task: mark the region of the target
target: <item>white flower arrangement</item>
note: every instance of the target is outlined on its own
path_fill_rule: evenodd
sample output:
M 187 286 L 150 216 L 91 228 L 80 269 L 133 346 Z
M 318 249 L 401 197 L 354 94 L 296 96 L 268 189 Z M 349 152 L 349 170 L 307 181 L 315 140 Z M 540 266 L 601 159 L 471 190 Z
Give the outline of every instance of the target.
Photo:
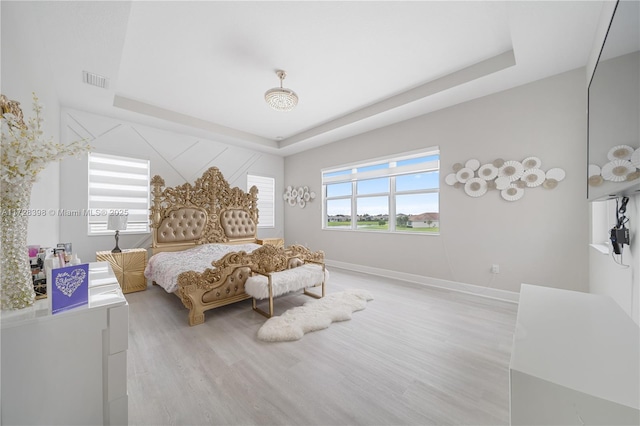
M 33 106 L 34 116 L 28 119 L 26 124 L 22 121 L 22 117 L 16 116 L 14 112 L 2 111 L 2 131 L 0 145 L 1 171 L 0 180 L 7 183 L 17 183 L 27 181 L 35 181 L 39 173 L 52 161 L 58 161 L 68 156 L 78 156 L 91 148 L 85 140 L 75 141 L 69 144 L 55 143 L 52 138 L 46 139 L 42 128 L 44 121 L 41 115 L 42 108 L 35 93 L 33 93 Z

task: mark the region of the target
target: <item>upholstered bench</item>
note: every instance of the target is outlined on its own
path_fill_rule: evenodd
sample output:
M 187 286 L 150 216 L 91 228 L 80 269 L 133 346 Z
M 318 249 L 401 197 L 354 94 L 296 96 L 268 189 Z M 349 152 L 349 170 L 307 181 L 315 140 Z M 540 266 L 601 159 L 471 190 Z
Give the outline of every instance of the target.
M 289 265 L 290 269 L 267 273 L 255 271 L 255 275 L 248 278 L 245 284 L 245 292 L 253 298 L 252 306 L 254 310 L 269 318 L 273 316 L 273 298 L 302 289 L 305 295 L 316 298 L 322 298 L 325 294 L 325 266 L 321 263 L 310 262 L 304 263 L 299 266 Z M 262 300 L 269 299 L 269 313 L 257 307 L 257 300 Z M 307 288 L 321 286 L 321 295 L 315 294 L 307 291 Z

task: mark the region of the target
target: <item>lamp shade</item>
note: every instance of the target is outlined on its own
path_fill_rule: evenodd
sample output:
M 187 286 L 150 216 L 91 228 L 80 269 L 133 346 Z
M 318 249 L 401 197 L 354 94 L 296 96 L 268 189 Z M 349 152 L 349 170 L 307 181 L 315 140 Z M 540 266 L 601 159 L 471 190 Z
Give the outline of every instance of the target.
M 110 230 L 121 231 L 127 228 L 128 215 L 109 215 L 108 218 L 107 229 Z

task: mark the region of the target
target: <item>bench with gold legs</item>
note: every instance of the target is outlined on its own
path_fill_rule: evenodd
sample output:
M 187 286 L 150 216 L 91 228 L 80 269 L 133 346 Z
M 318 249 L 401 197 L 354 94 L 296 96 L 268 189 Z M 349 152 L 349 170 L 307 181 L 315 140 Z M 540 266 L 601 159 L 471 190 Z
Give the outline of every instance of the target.
M 286 270 L 268 273 L 263 273 L 256 271 L 256 275 L 248 278 L 245 284 L 245 292 L 252 297 L 252 305 L 253 309 L 268 318 L 273 317 L 273 302 L 274 298 L 291 292 L 297 291 L 302 289 L 304 294 L 311 297 L 319 299 L 325 296 L 325 268 L 323 264 L 309 262 L 302 265 Z M 268 299 L 269 310 L 267 312 L 257 307 L 257 300 Z M 309 288 L 321 286 L 321 290 L 320 294 L 313 293 L 308 291 Z
M 254 274 L 245 281 L 245 292 L 252 297 L 252 309 L 268 318 L 273 316 L 273 308 L 274 298 L 282 295 L 301 290 L 306 295 L 318 299 L 325 296 L 325 266 L 322 252 L 311 253 L 308 249 L 301 246 L 292 246 L 286 249 L 282 248 L 265 249 L 266 245 L 259 253 L 254 252 L 254 264 L 252 268 Z M 258 300 L 268 299 L 268 313 L 258 307 Z M 321 287 L 320 294 L 307 290 L 313 287 Z M 264 259 L 259 258 L 262 252 L 266 255 Z

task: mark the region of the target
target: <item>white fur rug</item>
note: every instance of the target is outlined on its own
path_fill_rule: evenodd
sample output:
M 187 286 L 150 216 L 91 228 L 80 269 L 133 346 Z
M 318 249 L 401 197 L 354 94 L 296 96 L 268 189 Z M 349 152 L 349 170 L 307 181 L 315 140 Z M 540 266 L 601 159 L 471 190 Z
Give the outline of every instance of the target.
M 327 295 L 321 299 L 310 301 L 301 306 L 290 309 L 280 316 L 275 316 L 267 320 L 259 330 L 257 335 L 258 339 L 265 341 L 291 341 L 301 339 L 305 333 L 326 328 L 334 321 L 343 321 L 351 319 L 353 312 L 365 309 L 367 301 L 373 300 L 372 294 L 365 290 L 354 289 Z

